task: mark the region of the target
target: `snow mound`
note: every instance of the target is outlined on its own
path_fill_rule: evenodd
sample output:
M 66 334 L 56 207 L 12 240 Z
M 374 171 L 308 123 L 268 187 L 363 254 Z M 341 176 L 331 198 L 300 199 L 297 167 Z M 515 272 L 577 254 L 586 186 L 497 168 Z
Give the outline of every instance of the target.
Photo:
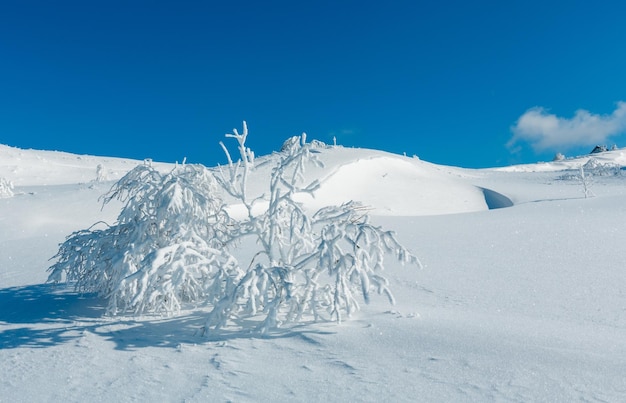
M 486 210 L 488 207 L 482 190 L 460 179 L 439 170 L 434 166 L 418 160 L 392 156 L 375 156 L 368 158 L 355 160 L 340 166 L 321 180 L 320 189 L 315 192 L 314 198 L 304 201 L 309 206 L 318 208 L 328 205 L 337 205 L 351 200 L 360 202 L 371 209 L 371 215 L 415 216 L 447 214 Z
M 384 216 L 424 216 L 472 212 L 511 206 L 511 200 L 497 192 L 476 185 L 478 178 L 475 172 L 460 168 L 437 165 L 417 159 L 377 150 L 355 148 L 329 147 L 315 150 L 318 159 L 323 163 L 323 167 L 308 165 L 305 170 L 305 182 L 319 181 L 320 187 L 314 192 L 313 196 L 306 194 L 297 195 L 296 199 L 309 209 L 314 210 L 331 205 L 339 205 L 346 202 L 353 201 L 362 203 L 371 215 Z M 268 195 L 268 180 L 276 158 L 280 157 L 279 152 L 271 155 L 257 158 L 249 183 L 248 194 L 250 198 Z M 246 213 L 245 207 L 235 204 L 230 206 L 229 212 L 236 217 Z M 267 203 L 259 202 L 254 204 L 256 214 L 268 207 Z

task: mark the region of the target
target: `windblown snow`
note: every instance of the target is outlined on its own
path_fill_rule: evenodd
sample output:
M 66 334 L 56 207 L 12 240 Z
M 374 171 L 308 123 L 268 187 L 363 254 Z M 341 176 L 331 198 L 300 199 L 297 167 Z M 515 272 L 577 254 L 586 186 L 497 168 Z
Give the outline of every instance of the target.
M 352 200 L 365 204 L 375 223 L 397 232 L 398 238 L 426 265 L 422 271 L 392 263 L 385 269 L 398 304 L 390 306 L 385 298 L 377 298 L 343 324 L 315 323 L 285 328 L 262 337 L 243 332 L 225 331 L 207 340 L 198 333 L 205 311 L 200 307 L 187 307 L 179 317 L 103 317 L 104 303 L 92 295 L 76 294 L 70 287 L 45 284 L 50 259 L 68 234 L 101 221 L 113 223 L 121 205 L 102 206 L 98 199 L 116 180 L 141 161 L 12 148 L 0 145 L 0 178 L 12 183 L 12 195 L 0 200 L 0 402 L 79 401 L 502 401 L 626 401 L 626 273 L 622 251 L 626 238 L 626 179 L 621 168 L 626 164 L 624 149 L 557 162 L 478 170 L 443 166 L 379 151 L 337 147 L 319 148 L 318 155 L 325 167 L 307 169 L 307 179 L 321 181 L 313 198 L 303 194 L 300 200 L 311 209 Z M 261 197 L 271 169 L 272 155 L 257 159 L 250 193 Z M 593 197 L 585 198 L 577 174 L 584 165 Z M 173 164 L 154 164 L 162 170 L 172 169 Z

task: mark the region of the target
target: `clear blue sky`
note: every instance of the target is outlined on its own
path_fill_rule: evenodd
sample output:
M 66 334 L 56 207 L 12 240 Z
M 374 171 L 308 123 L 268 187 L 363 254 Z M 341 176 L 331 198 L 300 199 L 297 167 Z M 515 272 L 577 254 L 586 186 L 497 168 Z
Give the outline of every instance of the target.
M 247 121 L 251 131 L 249 143 L 258 156 L 279 149 L 284 139 L 305 131 L 309 137 L 332 143 L 334 135 L 340 145 L 374 148 L 417 156 L 430 162 L 469 167 L 485 167 L 548 159 L 558 150 L 568 155 L 589 151 L 589 142 L 601 141 L 626 147 L 625 127 L 618 101 L 626 101 L 626 2 L 620 1 L 341 1 L 49 1 L 11 0 L 0 3 L 0 143 L 21 147 L 156 160 L 200 162 L 209 165 L 224 161 L 218 143 L 225 133 Z M 596 131 L 598 122 L 606 123 L 599 136 L 586 140 L 587 131 Z M 523 125 L 520 118 L 528 112 L 535 112 Z M 558 121 L 559 131 L 550 126 L 550 119 Z M 516 124 L 519 132 L 512 142 Z M 575 116 L 577 110 L 589 111 Z

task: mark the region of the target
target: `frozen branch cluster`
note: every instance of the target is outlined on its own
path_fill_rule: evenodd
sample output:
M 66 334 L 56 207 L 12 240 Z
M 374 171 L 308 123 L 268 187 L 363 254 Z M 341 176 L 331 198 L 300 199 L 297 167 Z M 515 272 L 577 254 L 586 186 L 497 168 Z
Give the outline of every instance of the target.
M 61 281 L 64 274 L 67 281 L 75 281 L 78 291 L 97 292 L 109 301 L 107 313 L 114 314 L 129 311 L 138 314 L 146 312 L 174 312 L 180 309 L 183 302 L 198 302 L 210 297 L 214 287 L 219 287 L 227 271 L 235 267 L 235 262 L 222 248 L 227 239 L 230 221 L 217 194 L 217 184 L 207 169 L 198 165 L 178 166 L 165 176 L 149 165 L 139 165 L 121 178 L 103 198 L 105 204 L 116 198 L 125 203 L 115 225 L 99 229 L 89 229 L 75 232 L 62 244 L 56 256 L 58 260 L 50 269 L 49 281 Z
M 359 203 L 351 202 L 309 213 L 297 200 L 297 195 L 314 193 L 320 183 L 305 181 L 305 168 L 311 164 L 321 166 L 304 134 L 294 139 L 276 155 L 277 160 L 270 175 L 267 194 L 250 199 L 247 190 L 248 180 L 255 167 L 254 153 L 246 146 L 248 131 L 244 121 L 243 131 L 225 135 L 237 142 L 238 160 L 234 161 L 227 147 L 221 143 L 229 163 L 212 173 L 200 166 L 182 166 L 163 176 L 149 166 L 138 166 L 118 182 L 105 197 L 105 203 L 116 197 L 126 203 L 115 226 L 97 230 L 89 229 L 72 234 L 60 248 L 57 262 L 51 267 L 50 281 L 62 281 L 63 274 L 81 290 L 98 292 L 109 299 L 109 312 L 177 312 L 183 302 L 201 303 L 211 307 L 204 328 L 205 334 L 237 323 L 253 323 L 257 330 L 264 332 L 285 323 L 313 320 L 340 320 L 359 309 L 359 301 L 368 302 L 372 292 L 386 295 L 394 303 L 387 279 L 382 274 L 385 256 L 390 254 L 403 263 L 419 264 L 417 258 L 398 242 L 394 234 L 370 223 L 365 209 Z M 235 220 L 227 214 L 220 196 L 222 190 L 246 208 L 245 218 Z M 236 246 L 245 238 L 252 238 L 259 247 L 249 263 L 236 259 Z

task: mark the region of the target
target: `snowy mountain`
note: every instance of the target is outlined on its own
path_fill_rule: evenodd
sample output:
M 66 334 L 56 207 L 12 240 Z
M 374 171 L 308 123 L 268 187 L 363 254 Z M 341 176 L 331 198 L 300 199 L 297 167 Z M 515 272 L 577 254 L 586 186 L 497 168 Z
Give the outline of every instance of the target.
M 320 146 L 316 152 L 324 167 L 307 167 L 307 179 L 321 181 L 313 197 L 302 195 L 300 202 L 312 209 L 353 200 L 365 203 L 375 223 L 396 231 L 399 239 L 426 265 L 421 271 L 392 262 L 385 268 L 398 304 L 392 306 L 383 298 L 377 298 L 343 324 L 315 323 L 286 328 L 262 337 L 243 332 L 226 332 L 208 339 L 199 336 L 203 307 L 188 307 L 177 317 L 103 317 L 105 303 L 92 295 L 76 294 L 70 287 L 45 284 L 50 259 L 68 234 L 101 221 L 113 223 L 122 205 L 116 202 L 103 207 L 98 198 L 139 161 L 0 147 L 0 177 L 12 183 L 12 197 L 0 198 L 0 378 L 0 401 L 408 401 L 626 401 L 626 274 L 622 249 L 626 236 L 626 179 L 620 167 L 626 166 L 625 149 L 560 161 L 480 170 L 443 166 L 380 151 Z M 265 193 L 274 155 L 257 158 L 250 189 L 255 196 Z M 583 165 L 591 192 L 585 199 L 579 174 Z M 155 164 L 161 171 L 171 170 L 173 164 Z M 231 205 L 234 215 L 242 206 Z

